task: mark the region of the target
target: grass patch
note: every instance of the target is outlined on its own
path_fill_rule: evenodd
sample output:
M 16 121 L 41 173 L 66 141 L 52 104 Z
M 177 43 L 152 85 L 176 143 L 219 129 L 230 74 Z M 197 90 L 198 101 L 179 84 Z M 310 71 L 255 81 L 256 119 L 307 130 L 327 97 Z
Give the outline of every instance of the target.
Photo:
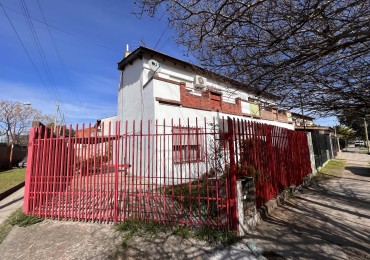
M 340 169 L 344 168 L 344 167 L 346 164 L 346 160 L 343 160 L 336 159 L 329 161 L 324 168 L 325 169 Z
M 23 213 L 21 208 L 11 214 L 4 223 L 0 225 L 0 244 L 2 243 L 11 230 L 13 226 L 17 225 L 18 226 L 23 227 L 35 224 L 44 220 L 33 216 L 30 216 Z
M 24 181 L 25 181 L 26 169 L 24 168 L 16 168 L 9 170 L 0 172 L 0 193 L 5 191 L 10 188 Z
M 156 234 L 162 233 L 166 233 L 168 229 L 166 226 L 160 223 L 156 222 L 144 222 L 137 220 L 125 220 L 125 221 L 117 225 L 116 230 L 121 233 L 122 237 L 122 247 L 125 248 L 129 245 L 129 243 L 134 236 L 144 237 L 148 238 L 152 237 Z
M 346 160 L 332 159 L 334 160 L 330 160 L 323 168 L 322 167 L 319 173 L 325 175 L 333 176 L 337 177 L 341 177 L 342 175 L 342 171 L 344 168 L 346 164 Z
M 239 241 L 240 239 L 232 232 L 225 230 L 219 230 L 212 228 L 204 226 L 197 229 L 191 230 L 191 234 L 194 238 L 205 241 L 210 244 L 214 245 L 217 244 L 221 244 L 226 246 L 229 245 L 233 244 Z
M 125 248 L 127 247 L 134 236 L 142 237 L 147 238 L 151 238 L 160 233 L 170 234 L 186 239 L 192 238 L 207 242 L 208 244 L 215 245 L 219 244 L 225 246 L 233 244 L 241 240 L 234 233 L 226 230 L 219 230 L 210 227 L 204 226 L 192 229 L 190 228 L 178 225 L 174 226 L 171 226 L 156 222 L 144 222 L 137 220 L 125 220 L 125 221 L 117 225 L 116 230 L 121 233 L 122 239 L 122 247 Z

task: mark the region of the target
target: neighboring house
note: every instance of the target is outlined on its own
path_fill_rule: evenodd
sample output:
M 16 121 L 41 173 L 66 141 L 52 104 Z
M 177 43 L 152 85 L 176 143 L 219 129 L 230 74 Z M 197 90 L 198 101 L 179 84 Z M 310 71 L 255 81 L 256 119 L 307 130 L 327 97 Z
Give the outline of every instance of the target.
M 302 131 L 311 133 L 312 142 L 314 155 L 315 159 L 315 168 L 318 168 L 324 165 L 327 161 L 336 157 L 340 150 L 339 140 L 336 135 L 334 128 L 323 126 L 313 126 L 315 125 L 308 126 L 306 123 L 306 126 L 297 126 L 294 128 L 298 131 Z
M 303 128 L 304 124 L 306 126 L 313 126 L 314 124 L 314 120 L 315 118 L 309 116 L 296 113 L 292 112 L 291 114 L 293 123 L 296 128 L 302 126 Z
M 203 125 L 203 118 L 210 122 L 214 117 L 219 124 L 222 118 L 230 117 L 270 124 L 290 129 L 294 129 L 290 111 L 278 110 L 276 106 L 276 96 L 268 93 L 258 94 L 258 90 L 226 77 L 211 72 L 189 63 L 142 46 L 131 53 L 126 53 L 124 59 L 118 63 L 118 69 L 122 71 L 118 95 L 118 112 L 117 119 L 121 121 L 121 130 L 126 120 L 130 122 L 134 120 L 146 122 L 147 120 L 160 122 L 180 119 L 184 124 L 188 119 L 191 125 L 195 126 L 195 118 L 198 118 L 198 123 Z
M 97 119 L 98 133 L 99 133 L 98 136 L 104 135 L 105 136 L 109 134 L 109 132 L 111 133 L 115 133 L 117 116 L 109 116 L 111 117 L 102 118 L 98 120 Z
M 91 128 L 87 125 L 84 126 L 84 130 L 80 125 L 81 129 L 77 130 L 75 134 L 77 138 L 78 137 L 83 137 L 81 136 L 87 137 L 102 136 L 102 135 L 106 136 L 110 133 L 113 134 L 115 133 L 116 125 L 116 116 L 109 116 L 111 117 L 102 118 L 97 120 L 95 124 L 91 126 Z

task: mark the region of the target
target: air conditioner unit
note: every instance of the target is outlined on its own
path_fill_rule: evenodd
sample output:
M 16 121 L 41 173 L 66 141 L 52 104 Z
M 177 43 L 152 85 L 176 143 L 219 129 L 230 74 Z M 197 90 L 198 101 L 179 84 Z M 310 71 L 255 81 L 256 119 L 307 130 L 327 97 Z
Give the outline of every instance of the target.
M 207 79 L 201 76 L 197 75 L 195 77 L 195 83 L 194 81 L 195 85 L 194 83 L 196 89 L 204 89 L 206 88 L 207 80 Z

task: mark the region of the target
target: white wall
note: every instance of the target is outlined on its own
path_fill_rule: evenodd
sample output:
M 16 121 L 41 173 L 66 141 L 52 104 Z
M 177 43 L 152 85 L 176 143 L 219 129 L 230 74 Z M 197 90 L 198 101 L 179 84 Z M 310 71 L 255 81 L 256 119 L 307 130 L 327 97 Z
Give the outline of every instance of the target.
M 189 126 L 195 126 L 198 122 L 198 127 L 205 128 L 203 127 L 212 128 L 212 123 L 219 124 L 219 120 L 228 116 L 232 118 L 259 122 L 291 129 L 295 129 L 293 125 L 280 122 L 256 119 L 216 112 L 193 109 L 174 105 L 161 104 L 154 99 L 157 97 L 178 101 L 180 101 L 180 86 L 159 80 L 151 79 L 154 72 L 149 69 L 148 63 L 148 59 L 144 58 L 133 61 L 133 65 L 127 65 L 122 74 L 118 96 L 118 107 L 117 120 L 121 120 L 121 133 L 125 133 L 125 121 L 128 120 L 129 128 L 128 132 L 132 132 L 132 121 L 136 120 L 135 132 L 138 132 L 139 128 L 140 120 L 143 120 L 143 133 L 147 133 L 147 121 L 150 120 L 151 125 L 150 132 L 155 134 L 155 124 L 157 119 L 159 129 L 159 133 L 163 133 L 165 129 L 166 133 L 172 133 L 171 122 L 173 118 L 173 126 L 183 125 L 187 125 L 189 120 Z M 142 153 L 144 157 L 142 159 L 143 163 L 151 161 L 151 167 L 158 169 L 157 175 L 166 176 L 166 181 L 170 182 L 171 176 L 178 175 L 182 172 L 186 172 L 193 177 L 205 173 L 205 163 L 176 165 L 172 163 L 172 141 L 171 136 L 166 136 L 164 142 L 167 145 L 165 149 L 157 147 L 161 154 L 166 154 L 165 158 L 154 160 L 156 154 L 153 150 L 148 152 L 147 144 L 143 146 Z M 160 63 L 160 70 L 156 73 L 160 77 L 179 82 L 185 82 L 187 88 L 197 94 L 193 83 L 195 74 L 173 64 L 167 64 L 158 60 Z M 211 79 L 207 79 L 207 85 L 216 89 L 223 93 L 223 101 L 235 104 L 235 98 L 239 97 L 243 99 L 250 97 L 255 98 L 254 96 L 218 83 Z M 168 127 L 163 128 L 163 120 L 165 120 Z M 120 161 L 123 162 L 124 155 L 120 154 Z M 131 170 L 136 171 L 131 174 L 137 174 L 136 170 Z M 148 169 L 144 165 L 143 169 Z M 152 144 L 151 149 L 155 148 Z
M 166 122 L 171 122 L 171 119 L 173 119 L 175 125 L 178 125 L 179 119 L 185 124 L 187 124 L 188 117 L 189 119 L 190 125 L 195 126 L 197 120 L 199 125 L 204 126 L 205 121 L 204 118 L 206 118 L 206 123 L 208 124 L 213 122 L 214 118 L 216 123 L 220 119 L 229 117 L 237 119 L 268 124 L 286 128 L 289 129 L 294 130 L 294 125 L 281 122 L 265 120 L 233 115 L 224 113 L 200 110 L 178 106 L 168 105 L 157 102 L 155 104 L 155 117 L 159 122 L 163 122 L 163 119 L 166 119 Z
M 144 123 L 148 120 L 153 120 L 154 112 L 154 105 L 153 82 L 149 80 L 152 72 L 144 66 L 143 60 L 135 60 L 132 65 L 127 65 L 121 76 L 118 94 L 118 109 L 117 118 L 121 123 L 121 134 L 125 129 L 125 122 L 128 121 L 129 131 L 132 131 L 132 122 L 136 120 L 136 126 L 138 126 L 141 119 Z

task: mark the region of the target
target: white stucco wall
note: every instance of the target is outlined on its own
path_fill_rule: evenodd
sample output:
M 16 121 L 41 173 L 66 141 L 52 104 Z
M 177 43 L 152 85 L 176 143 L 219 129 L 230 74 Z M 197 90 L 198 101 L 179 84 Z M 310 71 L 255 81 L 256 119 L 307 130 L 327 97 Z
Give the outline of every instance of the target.
M 132 131 L 134 120 L 137 130 L 141 120 L 144 122 L 154 119 L 154 102 L 153 81 L 149 80 L 153 74 L 146 66 L 142 60 L 135 60 L 132 65 L 127 65 L 121 76 L 118 94 L 118 109 L 117 118 L 121 123 L 121 132 L 125 131 L 126 121 L 128 121 L 129 131 Z
M 180 89 L 179 85 L 166 82 L 163 81 L 153 80 L 152 85 L 153 83 L 153 91 L 154 97 L 158 97 L 171 100 L 180 101 Z
M 237 119 L 268 124 L 286 128 L 289 129 L 294 130 L 294 125 L 281 122 L 265 120 L 233 115 L 224 113 L 193 109 L 177 106 L 162 104 L 156 101 L 155 106 L 155 117 L 159 122 L 163 122 L 164 118 L 168 122 L 170 122 L 172 118 L 174 120 L 174 124 L 178 125 L 179 120 L 185 124 L 187 124 L 188 117 L 189 119 L 190 125 L 195 126 L 197 120 L 199 125 L 204 126 L 205 120 L 206 118 L 206 123 L 212 123 L 214 117 L 216 123 L 220 119 L 229 117 Z
M 133 132 L 133 127 L 132 123 L 135 119 L 135 133 L 139 132 L 141 119 L 143 122 L 143 133 L 148 133 L 148 119 L 150 122 L 150 133 L 155 133 L 156 127 L 156 122 L 158 122 L 158 133 L 172 133 L 171 120 L 174 126 L 187 125 L 194 126 L 212 128 L 212 123 L 219 124 L 220 119 L 229 117 L 237 119 L 260 122 L 294 130 L 294 126 L 290 124 L 279 122 L 232 115 L 223 113 L 187 108 L 176 105 L 163 104 L 155 100 L 156 97 L 169 100 L 180 101 L 180 89 L 179 85 L 174 84 L 151 78 L 154 72 L 149 69 L 148 62 L 149 59 L 144 57 L 143 59 L 137 59 L 130 65 L 126 65 L 120 81 L 120 87 L 118 93 L 118 107 L 117 120 L 121 121 L 121 133 L 125 133 L 126 119 L 128 122 L 128 133 Z M 140 174 L 166 177 L 157 181 L 176 182 L 175 177 L 185 173 L 189 176 L 182 176 L 194 178 L 207 172 L 205 163 L 179 164 L 174 164 L 172 160 L 172 138 L 169 134 L 158 141 L 157 146 L 152 141 L 145 141 L 141 150 L 143 167 L 144 172 L 139 173 L 139 168 L 130 168 L 131 174 L 136 175 Z M 194 87 L 194 80 L 195 74 L 173 64 L 167 64 L 158 60 L 161 63 L 156 75 L 169 80 L 186 83 L 186 88 L 190 90 L 195 94 L 200 94 Z M 227 102 L 235 104 L 236 97 L 246 100 L 250 97 L 257 98 L 253 95 L 237 90 L 221 84 L 211 79 L 207 79 L 207 86 L 214 88 L 223 93 L 223 102 Z M 126 162 L 132 165 L 138 158 L 131 160 L 123 153 L 123 140 L 120 145 L 122 153 L 118 156 L 121 163 Z M 244 112 L 248 113 L 248 107 L 244 105 L 242 108 Z M 166 122 L 166 128 L 162 127 L 164 119 Z M 213 140 L 207 140 L 208 144 Z M 265 102 L 269 100 L 260 100 Z M 157 158 L 159 153 L 161 157 Z
M 101 119 L 100 132 L 101 130 L 100 135 L 108 136 L 109 132 L 110 134 L 115 134 L 116 132 L 116 126 L 117 116 L 112 116 L 110 117 L 103 118 Z M 109 131 L 109 123 L 110 124 L 110 133 Z

